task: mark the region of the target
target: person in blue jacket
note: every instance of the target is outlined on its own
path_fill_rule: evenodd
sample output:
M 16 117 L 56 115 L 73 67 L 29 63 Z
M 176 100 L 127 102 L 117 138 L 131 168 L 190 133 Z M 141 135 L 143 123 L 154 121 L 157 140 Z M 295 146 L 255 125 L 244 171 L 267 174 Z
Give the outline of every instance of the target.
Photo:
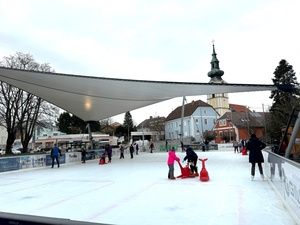
M 189 146 L 188 146 L 186 150 L 184 151 L 186 151 L 186 155 L 183 160 L 183 161 L 188 160 L 189 166 L 190 164 L 191 175 L 194 176 L 199 176 L 198 171 L 197 165 L 198 157 L 198 156 L 194 150 Z
M 58 166 L 59 168 L 59 162 L 58 158 L 59 154 L 61 157 L 61 151 L 57 146 L 57 144 L 55 144 L 53 148 L 51 150 L 52 166 L 51 168 L 55 167 L 54 166 L 54 161 L 56 160 Z

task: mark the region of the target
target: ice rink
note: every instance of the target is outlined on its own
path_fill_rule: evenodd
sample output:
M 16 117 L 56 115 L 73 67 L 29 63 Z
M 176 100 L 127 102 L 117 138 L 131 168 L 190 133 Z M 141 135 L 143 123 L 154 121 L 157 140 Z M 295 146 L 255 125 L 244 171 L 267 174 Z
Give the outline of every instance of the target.
M 111 164 L 99 165 L 99 159 L 89 161 L 85 164 L 78 163 L 52 168 L 30 169 L 22 171 L 0 173 L 1 184 L 0 211 L 4 212 L 70 219 L 72 220 L 98 223 L 128 225 L 142 224 L 169 225 L 180 224 L 227 225 L 291 225 L 296 224 L 267 180 L 261 180 L 256 167 L 256 178 L 251 182 L 250 175 L 250 165 L 247 157 L 232 151 L 221 151 L 216 150 L 207 152 L 197 151 L 199 158 L 207 158 L 206 167 L 210 177 L 209 182 L 200 182 L 199 177 L 195 178 L 168 180 L 167 152 L 142 152 L 130 159 L 129 155 L 125 153 L 125 159 L 119 159 L 119 155 L 114 155 Z M 181 171 L 176 161 L 175 164 L 175 176 L 181 175 Z M 176 152 L 177 156 L 183 159 L 186 153 Z M 201 162 L 199 161 L 198 166 L 201 170 Z

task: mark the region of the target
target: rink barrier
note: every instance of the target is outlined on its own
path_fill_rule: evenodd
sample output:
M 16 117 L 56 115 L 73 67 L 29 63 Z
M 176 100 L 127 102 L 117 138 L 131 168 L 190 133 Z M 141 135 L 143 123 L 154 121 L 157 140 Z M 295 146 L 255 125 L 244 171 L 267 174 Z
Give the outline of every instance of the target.
M 109 224 L 98 223 L 79 221 L 71 220 L 67 219 L 63 219 L 48 217 L 37 216 L 29 215 L 18 214 L 12 213 L 8 213 L 0 212 L 0 224 L 3 225 L 54 225 L 103 225 L 107 225 Z
M 52 160 L 50 156 L 50 154 L 37 154 L 33 155 L 22 155 L 7 157 L 3 157 L 3 155 L 0 159 L 0 173 L 3 172 L 15 171 L 20 170 L 32 168 L 41 168 L 49 166 L 53 165 L 52 164 Z M 61 164 L 65 164 L 76 163 L 81 162 L 81 152 L 66 152 L 68 153 L 63 153 L 59 158 L 59 163 Z M 88 153 L 86 160 L 90 160 L 100 158 L 103 153 L 104 153 L 104 149 L 99 149 L 97 150 L 89 150 Z M 56 161 L 55 164 L 56 166 Z
M 268 181 L 275 192 L 281 200 L 284 205 L 294 219 L 296 224 L 300 224 L 300 164 L 270 151 L 263 151 L 264 161 L 263 166 L 264 164 L 264 174 L 268 177 Z

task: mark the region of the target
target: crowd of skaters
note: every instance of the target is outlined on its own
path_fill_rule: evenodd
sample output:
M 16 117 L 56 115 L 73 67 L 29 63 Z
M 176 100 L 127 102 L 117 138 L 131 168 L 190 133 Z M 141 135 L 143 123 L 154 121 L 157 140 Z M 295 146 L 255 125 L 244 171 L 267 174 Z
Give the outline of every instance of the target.
M 261 150 L 265 148 L 266 144 L 258 139 L 255 134 L 252 134 L 249 140 L 242 139 L 239 143 L 234 139 L 233 142 L 234 153 L 238 153 L 243 150 L 249 151 L 249 163 L 251 163 L 251 179 L 253 180 L 255 176 L 255 165 L 257 164 L 261 178 L 264 179 L 264 176 L 262 167 L 262 163 L 264 163 L 264 159 Z M 185 146 L 181 140 L 181 144 L 182 152 L 187 153 L 183 160 L 183 162 L 187 160 L 191 173 L 191 177 L 199 176 L 198 169 L 197 165 L 198 157 L 197 153 L 189 146 Z M 179 162 L 180 160 L 176 155 L 174 146 L 168 152 L 168 158 L 167 163 L 169 168 L 168 173 L 168 179 L 175 180 L 174 173 L 174 162 L 177 161 Z M 119 147 L 120 155 L 120 159 L 124 159 L 124 153 L 125 149 L 129 148 L 130 158 L 133 159 L 134 153 L 138 156 L 139 149 L 139 145 L 136 143 L 135 147 L 132 143 L 129 146 L 121 144 Z M 110 144 L 105 146 L 105 150 L 103 154 L 100 159 L 99 164 L 106 164 L 105 159 L 107 156 L 108 162 L 106 163 L 111 163 L 112 153 L 112 148 Z M 60 152 L 56 144 L 51 152 L 52 162 L 52 169 L 54 164 L 54 160 L 56 160 L 59 168 L 58 155 Z M 85 158 L 87 153 L 85 149 L 82 149 L 82 162 L 85 163 Z M 153 142 L 151 142 L 150 146 L 150 153 L 152 153 L 155 148 Z M 166 140 L 166 149 L 168 144 Z
M 131 143 L 129 146 L 125 144 L 120 144 L 119 147 L 119 151 L 120 155 L 119 159 L 124 159 L 124 153 L 126 149 L 129 149 L 130 157 L 132 160 L 135 153 L 135 155 L 138 155 L 139 153 L 139 146 L 137 143 L 134 145 Z M 106 162 L 105 159 L 108 158 L 108 162 L 107 163 L 111 163 L 112 153 L 112 148 L 110 144 L 108 144 L 105 146 L 105 150 L 100 159 L 100 164 L 105 164 Z M 153 142 L 152 141 L 149 147 L 150 151 L 150 153 L 153 153 L 153 151 L 155 148 L 155 147 Z

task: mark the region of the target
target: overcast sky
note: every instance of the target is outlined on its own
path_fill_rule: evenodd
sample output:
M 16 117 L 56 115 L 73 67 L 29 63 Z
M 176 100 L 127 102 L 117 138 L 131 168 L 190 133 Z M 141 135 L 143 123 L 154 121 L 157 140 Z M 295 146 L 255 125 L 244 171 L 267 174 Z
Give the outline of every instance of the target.
M 253 0 L 249 1 L 229 0 L 121 0 L 0 0 L 0 57 L 12 55 L 17 52 L 30 53 L 38 63 L 49 63 L 56 72 L 61 73 L 129 79 L 198 82 L 209 82 L 207 74 L 211 69 L 210 65 L 212 50 L 212 40 L 214 40 L 217 57 L 220 62 L 220 68 L 225 72 L 222 78 L 229 83 L 272 84 L 273 74 L 281 59 L 285 59 L 291 65 L 298 76 L 300 72 L 300 30 L 299 26 L 300 16 L 300 0 Z M 130 112 L 135 122 L 139 123 L 151 116 L 167 116 L 173 109 L 182 104 L 182 99 L 178 98 L 171 101 L 161 103 Z M 269 106 L 272 102 L 269 98 L 271 92 L 263 92 L 251 93 L 229 94 L 230 103 L 246 105 L 257 111 L 262 111 L 262 105 Z M 206 96 L 187 97 L 188 102 L 200 99 L 206 101 Z M 119 115 L 114 121 L 123 122 L 124 115 Z

